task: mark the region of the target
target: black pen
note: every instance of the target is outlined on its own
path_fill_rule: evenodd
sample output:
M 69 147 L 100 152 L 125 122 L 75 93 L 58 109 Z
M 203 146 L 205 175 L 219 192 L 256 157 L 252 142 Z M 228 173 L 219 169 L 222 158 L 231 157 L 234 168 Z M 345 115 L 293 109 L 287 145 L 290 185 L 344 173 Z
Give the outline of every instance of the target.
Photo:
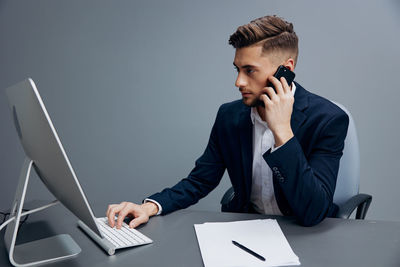
M 232 240 L 232 243 L 236 246 L 240 248 L 254 256 L 259 259 L 263 261 L 267 260 L 262 256 L 253 251 L 237 242 Z

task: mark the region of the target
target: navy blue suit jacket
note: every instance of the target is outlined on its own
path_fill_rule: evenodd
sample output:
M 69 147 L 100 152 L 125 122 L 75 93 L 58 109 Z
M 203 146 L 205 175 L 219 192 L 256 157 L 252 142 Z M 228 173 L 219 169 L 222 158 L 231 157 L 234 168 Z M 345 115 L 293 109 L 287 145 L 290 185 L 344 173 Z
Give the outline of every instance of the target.
M 275 196 L 282 214 L 295 216 L 302 225 L 310 226 L 318 223 L 328 216 L 334 216 L 338 207 L 332 202 L 341 157 L 349 121 L 347 114 L 331 102 L 306 90 L 296 82 L 295 100 L 291 120 L 291 125 L 294 136 L 277 150 L 273 152 L 268 151 L 262 156 L 272 170 Z M 188 207 L 205 196 L 218 185 L 226 169 L 227 169 L 235 194 L 234 199 L 229 203 L 227 211 L 236 212 L 253 212 L 250 196 L 252 181 L 252 163 L 253 159 L 252 150 L 253 126 L 250 116 L 250 108 L 243 104 L 242 99 L 224 104 L 219 109 L 210 137 L 208 144 L 202 156 L 197 160 L 194 168 L 187 178 L 183 179 L 171 188 L 166 189 L 149 197 L 161 204 L 163 214 Z

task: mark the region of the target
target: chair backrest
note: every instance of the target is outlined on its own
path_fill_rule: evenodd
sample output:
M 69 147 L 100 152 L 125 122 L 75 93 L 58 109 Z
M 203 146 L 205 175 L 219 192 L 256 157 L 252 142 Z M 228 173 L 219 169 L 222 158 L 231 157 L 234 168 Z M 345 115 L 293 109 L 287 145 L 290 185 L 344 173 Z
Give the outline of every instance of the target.
M 338 103 L 331 101 L 334 103 L 347 113 L 349 117 L 349 125 L 347 135 L 345 139 L 345 144 L 342 157 L 340 161 L 340 165 L 338 175 L 333 201 L 335 204 L 340 205 L 347 201 L 351 197 L 359 193 L 360 169 L 360 161 L 359 146 L 355 124 L 351 114 L 344 106 Z

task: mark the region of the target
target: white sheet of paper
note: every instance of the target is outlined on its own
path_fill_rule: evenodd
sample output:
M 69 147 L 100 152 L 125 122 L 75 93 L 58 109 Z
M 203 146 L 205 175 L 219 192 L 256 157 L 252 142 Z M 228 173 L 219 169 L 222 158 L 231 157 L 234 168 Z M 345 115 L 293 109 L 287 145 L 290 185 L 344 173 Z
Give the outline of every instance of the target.
M 194 225 L 200 249 L 205 267 L 230 267 L 271 266 L 294 265 L 300 265 L 299 259 L 294 253 L 282 232 L 276 220 L 269 219 L 261 220 L 256 220 L 216 223 L 207 223 Z M 232 244 L 232 240 L 236 241 L 264 257 L 267 261 L 262 261 L 259 259 Z

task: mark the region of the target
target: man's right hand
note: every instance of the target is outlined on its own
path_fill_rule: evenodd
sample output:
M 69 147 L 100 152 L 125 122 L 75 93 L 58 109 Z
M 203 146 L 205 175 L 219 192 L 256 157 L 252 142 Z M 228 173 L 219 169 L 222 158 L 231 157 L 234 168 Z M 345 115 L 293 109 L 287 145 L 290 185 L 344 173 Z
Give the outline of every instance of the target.
M 155 203 L 149 202 L 140 205 L 130 202 L 122 202 L 119 204 L 113 204 L 109 205 L 106 214 L 110 227 L 116 226 L 117 229 L 120 229 L 125 218 L 127 217 L 134 218 L 130 221 L 129 226 L 131 228 L 135 228 L 140 225 L 147 222 L 151 216 L 156 215 L 158 211 L 158 207 Z M 115 216 L 117 216 L 117 221 L 115 221 Z

